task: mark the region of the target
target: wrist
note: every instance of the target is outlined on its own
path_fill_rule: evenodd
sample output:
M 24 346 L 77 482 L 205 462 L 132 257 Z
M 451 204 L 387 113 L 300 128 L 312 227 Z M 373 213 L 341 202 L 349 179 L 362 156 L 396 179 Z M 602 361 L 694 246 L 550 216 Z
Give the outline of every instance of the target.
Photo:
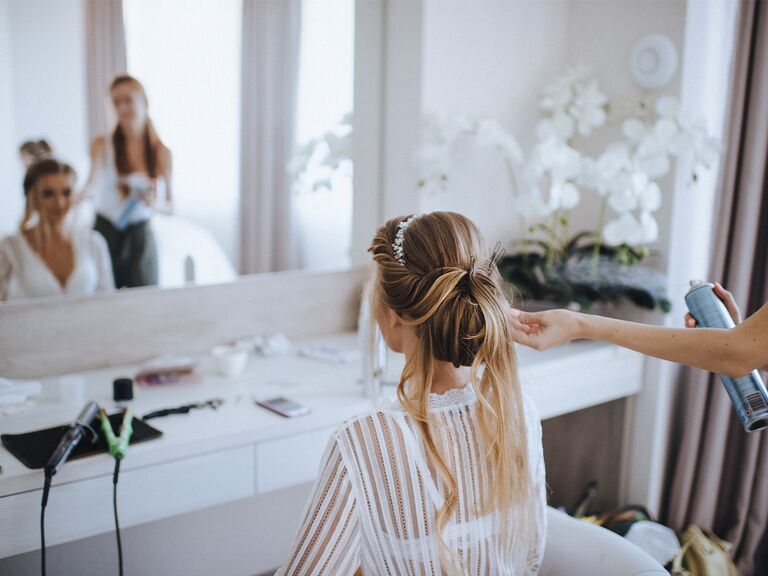
M 582 313 L 576 312 L 572 312 L 573 319 L 572 336 L 573 339 L 592 339 L 594 336 L 590 320 L 592 316 Z

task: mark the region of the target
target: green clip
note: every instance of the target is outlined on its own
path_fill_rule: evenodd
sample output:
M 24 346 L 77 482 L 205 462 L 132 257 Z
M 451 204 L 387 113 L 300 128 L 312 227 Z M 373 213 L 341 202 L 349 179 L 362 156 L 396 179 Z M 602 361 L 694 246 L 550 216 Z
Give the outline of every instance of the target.
M 108 445 L 109 453 L 116 458 L 121 459 L 125 457 L 133 430 L 132 425 L 133 414 L 130 406 L 125 410 L 121 427 L 120 436 L 116 437 L 108 418 L 103 409 L 100 409 L 100 413 L 101 427 Z

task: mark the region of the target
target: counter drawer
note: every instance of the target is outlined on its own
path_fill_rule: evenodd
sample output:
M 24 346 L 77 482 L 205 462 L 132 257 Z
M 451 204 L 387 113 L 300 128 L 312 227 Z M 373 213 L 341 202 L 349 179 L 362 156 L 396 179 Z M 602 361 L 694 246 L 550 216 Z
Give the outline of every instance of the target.
M 314 481 L 317 477 L 321 460 L 330 438 L 335 428 L 327 428 L 260 443 L 256 445 L 256 489 L 259 494 L 308 482 Z
M 238 448 L 136 469 L 129 469 L 130 455 L 123 465 L 118 482 L 118 509 L 121 528 L 132 526 L 252 496 L 254 492 L 254 462 L 252 446 Z M 57 485 L 55 477 L 46 510 L 46 545 L 56 545 L 114 530 L 114 519 L 112 507 L 112 474 L 92 478 Z M 0 559 L 40 548 L 39 526 L 43 476 L 40 471 L 40 489 L 0 498 Z

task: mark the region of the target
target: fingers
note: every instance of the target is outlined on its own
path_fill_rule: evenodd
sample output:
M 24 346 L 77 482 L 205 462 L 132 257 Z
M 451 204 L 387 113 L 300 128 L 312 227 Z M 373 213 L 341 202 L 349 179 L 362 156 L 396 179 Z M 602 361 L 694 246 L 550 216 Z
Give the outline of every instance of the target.
M 689 328 L 694 328 L 698 325 L 696 321 L 690 313 L 685 314 L 685 326 Z
M 714 291 L 722 300 L 726 300 L 728 297 L 733 298 L 731 293 L 724 288 L 719 282 L 714 282 Z
M 512 336 L 514 341 L 518 344 L 520 344 L 536 350 L 540 350 L 540 343 L 538 338 L 536 334 L 530 334 L 523 332 L 515 331 Z
M 735 306 L 735 301 L 732 293 L 725 289 L 719 282 L 714 282 L 714 291 L 719 298 L 728 306 Z
M 739 324 L 741 321 L 741 315 L 740 310 L 731 292 L 725 289 L 719 282 L 714 282 L 714 291 L 719 298 L 723 301 L 735 324 Z
M 513 329 L 517 332 L 529 332 L 530 328 L 527 324 L 523 323 L 519 320 L 521 314 L 520 310 L 513 308 L 509 308 L 509 322 Z
M 530 325 L 538 325 L 542 324 L 543 316 L 542 312 L 531 313 L 533 312 L 526 312 L 518 310 L 518 314 L 517 319 L 521 322 Z

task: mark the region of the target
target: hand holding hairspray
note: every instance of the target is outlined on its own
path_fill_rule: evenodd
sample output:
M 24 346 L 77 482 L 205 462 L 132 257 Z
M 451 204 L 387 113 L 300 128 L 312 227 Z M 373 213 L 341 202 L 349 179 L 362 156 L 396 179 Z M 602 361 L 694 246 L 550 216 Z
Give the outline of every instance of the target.
M 746 431 L 750 432 L 762 429 L 768 426 L 768 394 L 764 383 L 756 370 L 749 374 L 739 378 L 732 378 L 721 374 L 720 378 L 738 414 L 742 424 Z M 691 282 L 691 288 L 684 298 L 689 310 L 700 327 L 729 329 L 735 326 L 733 321 L 724 304 L 713 291 L 713 284 L 701 282 Z

